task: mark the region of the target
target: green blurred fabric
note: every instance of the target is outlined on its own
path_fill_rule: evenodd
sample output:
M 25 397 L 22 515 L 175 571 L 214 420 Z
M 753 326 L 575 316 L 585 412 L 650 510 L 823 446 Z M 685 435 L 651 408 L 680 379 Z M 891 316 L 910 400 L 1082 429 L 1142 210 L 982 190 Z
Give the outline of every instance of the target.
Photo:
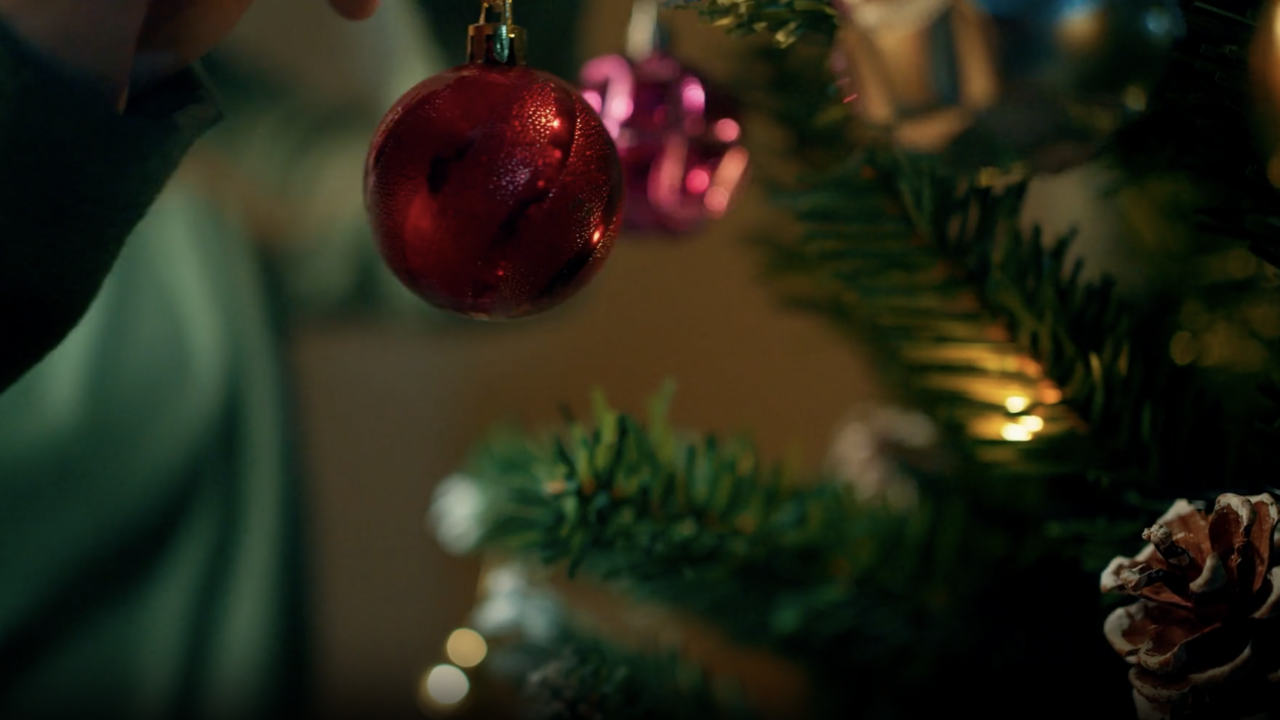
M 334 107 L 290 91 L 287 79 L 219 53 L 205 62 L 219 101 L 191 76 L 135 106 L 144 114 L 124 120 L 77 105 L 83 89 L 0 30 L 0 473 L 0 719 L 78 717 L 99 720 L 243 720 L 303 716 L 308 695 L 310 621 L 303 489 L 291 421 L 290 385 L 282 367 L 282 341 L 295 320 L 352 311 L 411 317 L 418 326 L 457 321 L 428 310 L 384 270 L 361 206 L 361 176 L 367 145 L 381 114 L 410 84 L 457 62 L 478 2 L 431 3 L 430 24 L 442 47 L 458 53 L 441 61 L 399 60 L 373 106 Z M 203 135 L 196 156 L 217 158 L 235 171 L 231 185 L 286 211 L 285 232 L 266 249 L 254 214 L 183 173 L 159 192 L 189 145 Z M 578 3 L 522 2 L 520 20 L 539 38 L 571 35 Z M 571 77 L 576 69 L 570 42 L 535 42 L 532 63 Z M 389 29 L 415 24 L 429 38 L 412 2 L 384 4 Z M 209 132 L 220 108 L 226 119 Z
M 0 637 L 6 666 L 0 676 L 0 717 L 257 718 L 283 711 L 305 660 L 300 542 L 296 519 L 298 496 L 291 469 L 275 343 L 258 269 L 241 231 L 193 193 L 175 186 L 165 192 L 131 238 L 88 315 L 63 344 L 0 399 L 0 586 Z
M 383 107 L 335 109 L 291 95 L 289 88 L 235 62 L 208 61 L 220 99 L 216 106 L 194 79 L 150 103 L 166 112 L 143 131 L 115 129 L 112 114 L 67 113 L 67 99 L 83 91 L 0 29 L 0 229 L 0 298 L 19 319 L 32 305 L 13 288 L 40 287 L 29 271 L 42 268 L 56 284 L 47 294 L 72 300 L 28 321 L 44 335 L 67 337 L 0 397 L 0 719 L 81 717 L 99 720 L 247 720 L 304 716 L 309 687 L 308 557 L 288 380 L 283 371 L 281 343 L 292 319 L 352 309 L 411 315 L 420 325 L 439 320 L 382 269 L 358 196 L 363 157 Z M 297 206 L 298 222 L 270 253 L 262 250 L 253 220 L 181 173 L 156 197 L 188 145 L 202 134 L 199 153 L 224 160 L 265 198 L 286 198 Z M 46 337 L 21 337 L 0 333 L 0 357 L 43 354 Z M 226 116 L 218 129 L 207 131 L 221 106 Z M 422 78 L 442 67 L 409 68 Z M 54 169 L 66 194 L 52 193 Z M 176 122 L 192 112 L 206 122 Z M 19 141 L 39 140 L 39 153 Z

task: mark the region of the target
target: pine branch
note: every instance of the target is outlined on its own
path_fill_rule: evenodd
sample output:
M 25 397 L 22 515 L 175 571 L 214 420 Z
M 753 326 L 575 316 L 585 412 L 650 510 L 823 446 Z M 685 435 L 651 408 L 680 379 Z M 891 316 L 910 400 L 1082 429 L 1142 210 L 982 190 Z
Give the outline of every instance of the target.
M 1250 94 L 1249 51 L 1262 31 L 1257 22 L 1266 4 L 1260 0 L 1213 0 L 1209 2 L 1182 0 L 1188 31 L 1178 47 L 1174 63 L 1150 98 L 1147 111 L 1139 121 L 1119 132 L 1106 153 L 1112 163 L 1137 178 L 1165 175 L 1183 176 L 1198 187 L 1205 199 L 1195 213 L 1196 244 L 1211 247 L 1233 242 L 1242 243 L 1271 268 L 1280 268 L 1280 198 L 1268 175 L 1267 161 L 1256 142 L 1259 110 Z M 1265 448 L 1280 426 L 1280 372 L 1274 368 L 1280 353 L 1280 338 L 1263 338 L 1272 357 L 1270 375 L 1261 379 L 1264 396 L 1272 403 L 1257 422 L 1269 431 L 1248 440 Z
M 753 715 L 733 698 L 725 698 L 726 690 L 713 688 L 699 668 L 670 653 L 657 655 L 631 653 L 600 639 L 586 636 L 566 628 L 550 643 L 544 645 L 527 642 L 501 652 L 519 655 L 523 665 L 531 665 L 537 669 L 520 677 L 508 678 L 518 686 L 523 686 L 525 707 L 531 720 L 656 720 L 661 717 L 676 720 L 705 720 L 709 718 L 748 720 Z
M 678 438 L 666 423 L 664 395 L 659 397 L 648 424 L 611 410 L 598 394 L 593 423 L 569 422 L 561 434 L 546 439 L 501 435 L 479 447 L 468 474 L 484 487 L 496 520 L 484 535 L 484 546 L 537 557 L 545 565 L 567 564 L 571 576 L 581 571 L 606 580 L 624 578 L 631 584 L 655 587 L 673 581 L 680 587 L 694 579 L 704 587 L 739 582 L 738 575 L 751 574 L 759 584 L 791 587 L 830 584 L 833 563 L 860 573 L 873 563 L 860 543 L 873 524 L 887 532 L 906 521 L 876 509 L 855 510 L 843 489 L 826 483 L 804 488 L 777 467 L 763 467 L 746 441 L 724 442 L 712 434 L 695 440 Z
M 807 34 L 822 37 L 835 33 L 837 13 L 826 0 L 664 0 L 665 6 L 695 9 L 709 24 L 724 28 L 733 36 L 764 34 L 772 35 L 775 43 L 786 48 Z
M 1079 266 L 1066 266 L 1070 237 L 1049 244 L 1036 232 L 1024 236 L 1017 227 L 1023 187 L 999 194 L 980 187 L 961 187 L 901 156 L 849 168 L 812 191 L 793 194 L 786 203 L 806 228 L 799 240 L 767 242 L 776 274 L 801 278 L 791 298 L 824 309 L 857 334 L 867 327 L 889 349 L 902 381 L 936 416 L 956 422 L 978 458 L 987 460 L 993 472 L 1041 476 L 1090 476 L 1102 487 L 1139 489 L 1156 497 L 1247 488 L 1268 465 L 1257 435 L 1223 415 L 1223 399 L 1206 386 L 1209 374 L 1173 363 L 1168 353 L 1174 318 L 1141 315 L 1115 296 L 1113 282 L 1082 283 Z M 1013 445 L 982 427 L 1000 429 L 1007 399 L 1020 396 L 1041 403 L 1045 429 L 1031 442 Z M 907 208 L 885 208 L 895 185 Z
M 1055 585 L 1076 574 L 1082 554 L 1101 564 L 1114 553 L 1114 532 L 1138 532 L 1119 521 L 1093 539 L 1102 547 L 1069 547 L 1083 529 L 1061 521 L 1045 534 L 1044 499 L 1032 482 L 975 481 L 963 468 L 956 477 L 920 477 L 922 502 L 909 513 L 855 503 L 842 487 L 819 481 L 804 483 L 761 465 L 749 444 L 680 436 L 671 430 L 664 413 L 669 396 L 659 398 L 647 424 L 611 409 L 598 397 L 591 421 L 572 421 L 554 437 L 503 436 L 478 448 L 468 472 L 490 505 L 484 548 L 506 557 L 524 557 L 547 567 L 568 567 L 579 576 L 609 583 L 631 598 L 684 610 L 715 624 L 743 645 L 766 649 L 808 667 L 823 702 L 838 703 L 840 717 L 892 716 L 904 708 L 926 711 L 938 698 L 905 699 L 896 690 L 948 674 L 977 679 L 986 672 L 1013 672 L 1029 638 L 1017 635 L 993 643 L 991 638 L 1018 613 L 1040 610 L 1021 606 L 988 621 L 975 619 L 1016 586 Z M 1053 601 L 1071 604 L 1082 629 L 1102 620 L 1092 582 L 1072 583 Z M 987 643 L 992 651 L 979 660 L 968 659 L 975 643 Z M 856 676 L 867 692 L 850 693 L 846 679 Z M 1097 668 L 1069 670 L 1080 678 Z
M 793 51 L 767 53 L 750 73 L 760 97 L 785 92 L 785 113 L 776 112 L 781 103 L 755 102 L 796 138 L 796 154 L 803 157 L 852 157 L 848 164 L 775 189 L 780 203 L 803 222 L 800 238 L 762 238 L 771 272 L 788 303 L 827 315 L 845 332 L 884 346 L 886 373 L 913 393 L 920 405 L 954 429 L 959 440 L 994 473 L 1058 477 L 1068 486 L 1074 478 L 1092 478 L 1094 490 L 1075 494 L 1074 505 L 1130 513 L 1132 497 L 1114 508 L 1115 498 L 1129 488 L 1157 498 L 1247 490 L 1274 465 L 1259 427 L 1257 381 L 1171 361 L 1169 347 L 1181 330 L 1179 309 L 1189 301 L 1234 302 L 1236 315 L 1259 300 L 1255 289 L 1188 280 L 1174 288 L 1180 293 L 1141 309 L 1119 299 L 1113 279 L 1083 283 L 1081 266 L 1067 264 L 1073 237 L 1049 238 L 1019 229 L 1025 183 L 998 193 L 974 180 L 963 181 L 936 170 L 927 159 L 868 148 L 860 151 L 847 144 L 851 133 L 815 132 L 834 114 L 852 122 L 836 97 L 811 79 L 818 64 L 797 65 Z M 1002 435 L 1007 399 L 1020 397 L 1043 401 L 1045 428 L 1028 443 L 1009 443 Z M 1223 263 L 1221 247 L 1207 247 L 1191 268 Z M 1263 423 L 1276 425 L 1275 407 Z
M 1071 240 L 1021 232 L 1018 222 L 1025 186 L 1001 191 L 941 175 L 922 160 L 869 150 L 780 196 L 805 228 L 797 237 L 763 241 L 776 277 L 803 281 L 782 290 L 789 303 L 828 315 L 841 330 L 880 340 L 906 388 L 960 441 L 954 465 L 941 475 L 919 474 L 921 503 L 910 515 L 860 505 L 829 483 L 804 483 L 760 462 L 749 443 L 681 436 L 666 421 L 667 395 L 657 401 L 647 423 L 614 411 L 599 397 L 590 421 L 568 419 L 559 437 L 501 436 L 479 449 L 469 472 L 489 500 L 484 546 L 615 584 L 632 596 L 687 610 L 718 624 L 738 640 L 804 662 L 836 707 L 832 717 L 911 717 L 956 701 L 906 692 L 941 678 L 970 691 L 967 703 L 1002 711 L 1019 705 L 1014 687 L 1039 687 L 1047 677 L 1075 689 L 1059 708 L 1070 717 L 1128 705 L 1127 691 L 1113 671 L 1114 655 L 1096 638 L 1102 615 L 1096 594 L 1096 571 L 1164 507 L 1163 496 L 1217 492 L 1223 479 L 1255 486 L 1271 466 L 1253 452 L 1261 447 L 1220 412 L 1224 390 L 1212 374 L 1170 361 L 1169 348 L 1180 323 L 1165 304 L 1148 314 L 1120 301 L 1111 282 L 1086 283 L 1067 259 Z M 840 154 L 842 147 L 819 119 L 833 107 L 833 97 L 791 85 L 784 107 L 804 157 Z M 627 697 L 603 656 L 584 656 L 573 697 Z M 709 18 L 739 29 L 760 4 L 698 3 Z M 1029 442 L 1014 442 L 1004 431 L 1025 421 L 1031 408 L 1045 424 Z M 1224 289 L 1215 284 L 1194 290 L 1205 297 Z M 783 71 L 769 80 L 787 84 Z
M 1230 480 L 1207 489 L 1210 475 L 1233 477 L 1239 483 L 1271 469 L 1263 427 L 1280 428 L 1280 406 L 1220 408 L 1222 398 L 1259 399 L 1253 388 L 1259 384 L 1280 396 L 1280 337 L 1260 338 L 1270 356 L 1269 369 L 1256 378 L 1232 378 L 1210 370 L 1170 365 L 1166 349 L 1181 329 L 1173 320 L 1180 304 L 1200 302 L 1194 297 L 1165 299 L 1169 306 L 1161 313 L 1140 314 L 1115 302 L 1113 284 L 1079 287 L 1041 283 L 1040 297 L 1019 299 L 1009 294 L 1024 270 L 1035 273 L 1042 257 L 1066 274 L 1079 272 L 1061 262 L 1071 240 L 1061 237 L 1049 243 L 1038 237 L 1009 239 L 1004 247 L 1027 248 L 1024 268 L 1008 267 L 1004 275 L 1015 280 L 981 301 L 998 322 L 1020 327 L 1019 347 L 1064 389 L 1066 402 L 1104 443 L 1101 482 L 1163 484 L 1165 493 L 1230 491 Z M 1280 196 L 1265 179 L 1248 114 L 1246 51 L 1256 31 L 1257 0 L 1218 0 L 1212 3 L 1184 1 L 1189 30 L 1164 81 L 1151 95 L 1148 115 L 1116 136 L 1106 155 L 1136 178 L 1179 172 L 1201 178 L 1203 187 L 1217 188 L 1197 215 L 1202 256 L 1187 258 L 1188 268 L 1215 261 L 1224 241 L 1244 242 L 1255 255 L 1274 266 L 1280 259 Z M 826 53 L 820 42 L 813 47 L 768 55 L 750 71 L 742 90 L 752 106 L 770 113 L 796 136 L 795 156 L 815 169 L 854 152 L 848 143 L 849 115 L 832 93 L 834 86 L 822 71 Z M 988 204 L 980 212 L 997 214 L 996 222 L 1016 223 L 1019 202 L 1010 199 L 1001 210 Z M 942 210 L 913 218 L 915 232 L 955 219 Z M 1236 308 L 1223 307 L 1222 313 L 1239 315 L 1259 300 L 1256 294 L 1235 296 Z M 927 190 L 942 198 L 955 188 L 914 186 L 900 181 L 898 193 Z M 907 158 L 895 157 L 876 168 L 898 177 Z M 1143 468 L 1142 443 L 1158 445 Z M 902 275 L 882 266 L 877 282 Z M 774 248 L 773 261 L 797 267 L 797 259 L 780 257 Z M 830 300 L 814 301 L 812 288 L 803 304 L 829 306 Z M 1215 288 L 1195 288 L 1197 293 L 1221 293 Z M 1073 323 L 1069 329 L 1054 326 L 1059 322 Z M 733 3 L 717 7 L 729 14 Z M 827 276 L 819 269 L 808 277 Z

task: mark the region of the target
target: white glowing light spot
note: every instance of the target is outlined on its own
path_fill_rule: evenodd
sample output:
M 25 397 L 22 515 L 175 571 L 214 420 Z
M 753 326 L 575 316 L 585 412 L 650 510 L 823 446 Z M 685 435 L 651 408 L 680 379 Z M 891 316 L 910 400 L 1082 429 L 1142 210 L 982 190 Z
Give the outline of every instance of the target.
M 1004 439 L 1011 442 L 1029 442 L 1032 438 L 1034 433 L 1020 424 L 1012 423 L 1008 423 L 1004 425 L 1001 435 Z
M 1021 413 L 1031 406 L 1031 400 L 1023 396 L 1012 396 L 1006 399 L 1005 407 L 1011 413 L 1016 414 Z
M 1035 415 L 1027 415 L 1018 418 L 1018 424 L 1022 427 L 1033 433 L 1039 432 L 1044 429 L 1045 425 L 1043 418 Z
M 428 526 L 434 531 L 439 542 L 449 552 L 460 555 L 471 551 L 478 542 L 484 530 L 483 517 L 487 503 L 484 494 L 473 479 L 460 473 L 443 480 L 436 491 L 434 500 L 428 516 Z
M 434 667 L 424 676 L 420 684 L 420 691 L 424 700 L 434 705 L 447 707 L 456 705 L 466 698 L 470 690 L 470 683 L 465 673 L 459 668 L 452 665 L 442 664 Z

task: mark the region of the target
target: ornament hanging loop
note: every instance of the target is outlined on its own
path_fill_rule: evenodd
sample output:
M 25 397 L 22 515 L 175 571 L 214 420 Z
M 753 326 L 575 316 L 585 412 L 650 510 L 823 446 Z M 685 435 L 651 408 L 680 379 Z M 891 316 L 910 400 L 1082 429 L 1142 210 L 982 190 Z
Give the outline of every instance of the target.
M 479 24 L 487 24 L 492 23 L 508 25 L 513 25 L 512 6 L 512 0 L 482 0 L 482 6 Z M 491 12 L 496 14 L 496 18 L 491 20 L 490 15 Z
M 527 60 L 527 42 L 525 30 L 513 23 L 512 0 L 482 0 L 482 5 L 479 22 L 469 27 L 468 38 L 468 50 L 469 62 L 494 65 L 513 66 L 525 65 Z

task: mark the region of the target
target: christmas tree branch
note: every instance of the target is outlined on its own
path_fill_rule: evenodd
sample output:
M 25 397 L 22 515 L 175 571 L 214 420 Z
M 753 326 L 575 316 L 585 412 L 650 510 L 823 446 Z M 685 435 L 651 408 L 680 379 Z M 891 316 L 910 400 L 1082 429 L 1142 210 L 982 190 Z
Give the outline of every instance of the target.
M 502 434 L 478 447 L 466 474 L 485 497 L 482 549 L 507 558 L 524 558 L 543 568 L 569 570 L 583 582 L 608 584 L 630 598 L 684 611 L 715 625 L 742 646 L 763 649 L 800 664 L 811 677 L 818 703 L 857 702 L 834 708 L 828 716 L 869 717 L 907 707 L 924 712 L 941 698 L 908 698 L 886 688 L 905 688 L 942 672 L 981 688 L 980 676 L 1008 663 L 1037 639 L 1018 635 L 993 641 L 1002 623 L 1033 623 L 1038 606 L 1009 607 L 989 622 L 974 614 L 1000 603 L 1010 587 L 1051 587 L 1079 572 L 1080 547 L 1067 547 L 1075 537 L 1065 524 L 1047 530 L 1036 509 L 1044 505 L 1029 483 L 969 482 L 923 476 L 920 503 L 908 512 L 855 502 L 844 487 L 820 480 L 806 483 L 761 465 L 749 444 L 683 436 L 672 431 L 665 415 L 669 394 L 659 398 L 647 424 L 611 409 L 599 398 L 591 421 L 571 421 L 554 437 Z M 1067 583 L 1047 604 L 1085 602 L 1085 611 L 1072 616 L 1083 636 L 1102 616 L 1092 581 Z M 1116 526 L 1095 526 L 1095 563 L 1102 564 L 1114 553 Z M 968 659 L 976 642 L 993 646 L 982 660 Z M 854 678 L 876 693 L 847 693 L 848 678 Z M 437 509 L 443 517 L 459 514 L 447 501 Z M 1037 666 L 1038 673 L 1065 656 Z M 1082 575 L 1096 578 L 1096 566 Z
M 731 705 L 711 687 L 701 669 L 672 653 L 656 654 L 630 652 L 607 641 L 564 628 L 552 642 L 542 644 L 522 642 L 501 652 L 520 655 L 521 665 L 535 668 L 532 672 L 508 679 L 524 690 L 524 703 L 530 720 L 648 720 L 659 715 L 677 720 L 703 720 L 714 717 L 748 720 L 754 716 L 745 709 Z
M 753 447 L 745 441 L 723 442 L 712 434 L 698 439 L 679 439 L 666 422 L 667 392 L 657 399 L 648 424 L 613 410 L 597 395 L 594 422 L 569 422 L 561 434 L 542 440 L 514 434 L 499 435 L 479 448 L 468 473 L 483 489 L 497 521 L 484 532 L 483 546 L 534 557 L 547 566 L 566 564 L 570 578 L 580 571 L 607 581 L 622 579 L 646 592 L 700 603 L 713 596 L 733 598 L 748 579 L 766 597 L 782 587 L 793 593 L 807 584 L 830 585 L 833 564 L 857 574 L 874 562 L 862 542 L 872 523 L 881 528 L 876 535 L 905 530 L 909 523 L 883 509 L 855 509 L 842 487 L 826 484 L 803 487 L 777 467 L 765 467 L 758 461 Z M 741 628 L 760 642 L 764 627 Z M 701 591 L 688 595 L 689 583 L 696 583 Z
M 887 367 L 927 410 L 957 429 L 960 440 L 995 473 L 1042 477 L 1091 478 L 1106 497 L 1134 489 L 1161 499 L 1182 494 L 1207 495 L 1245 489 L 1268 465 L 1255 427 L 1256 410 L 1224 415 L 1222 381 L 1206 370 L 1173 362 L 1168 349 L 1177 334 L 1181 296 L 1140 308 L 1118 298 L 1113 279 L 1084 283 L 1081 262 L 1068 263 L 1073 237 L 1045 239 L 1037 228 L 1025 233 L 1020 228 L 1025 182 L 998 192 L 974 179 L 959 179 L 934 171 L 927 159 L 869 148 L 859 152 L 848 145 L 850 117 L 836 96 L 801 80 L 814 74 L 815 62 L 801 70 L 784 53 L 771 51 L 751 74 L 756 89 L 751 101 L 793 134 L 799 157 L 851 157 L 850 163 L 833 168 L 816 167 L 808 179 L 774 188 L 782 206 L 799 218 L 804 229 L 798 238 L 763 238 L 771 272 L 790 303 L 822 311 L 856 336 L 878 338 L 888 351 Z M 1029 435 L 1007 425 L 1036 407 L 1044 427 Z M 1257 390 L 1235 388 L 1228 394 L 1256 401 Z M 838 114 L 842 132 L 822 132 Z M 1193 292 L 1222 294 L 1217 284 Z M 1090 502 L 1100 510 L 1107 503 L 1096 497 Z
M 1269 302 L 1275 304 L 1277 270 L 1280 266 L 1280 193 L 1276 193 L 1276 158 L 1267 158 L 1258 138 L 1269 122 L 1258 102 L 1263 78 L 1251 77 L 1250 54 L 1258 43 L 1265 43 L 1270 29 L 1259 26 L 1266 3 L 1259 0 L 1181 1 L 1188 32 L 1179 43 L 1172 66 L 1150 96 L 1144 116 L 1115 136 L 1104 157 L 1135 179 L 1177 176 L 1201 193 L 1191 221 L 1190 243 L 1210 261 L 1215 249 L 1243 245 L 1266 264 L 1260 283 L 1243 271 L 1234 280 L 1249 279 L 1248 287 L 1227 287 L 1234 299 L 1196 300 L 1195 305 L 1216 304 L 1219 319 L 1243 313 L 1239 308 L 1258 305 L 1261 296 L 1271 295 Z M 1240 384 L 1260 383 L 1270 407 L 1256 411 L 1264 433 L 1245 439 L 1254 446 L 1269 447 L 1280 427 L 1280 330 L 1258 329 L 1255 324 L 1245 332 L 1255 335 L 1271 357 L 1257 380 Z M 1229 352 L 1239 355 L 1249 350 L 1238 345 Z M 1187 327 L 1179 335 L 1184 338 L 1197 329 Z
M 1097 572 L 1113 554 L 1138 542 L 1142 525 L 1162 512 L 1170 495 L 1207 496 L 1235 486 L 1250 493 L 1275 471 L 1257 432 L 1280 434 L 1280 421 L 1248 430 L 1224 409 L 1235 399 L 1257 400 L 1257 390 L 1180 357 L 1183 333 L 1202 332 L 1183 300 L 1236 307 L 1245 277 L 1202 279 L 1142 309 L 1119 298 L 1114 281 L 1085 282 L 1080 263 L 1069 261 L 1072 237 L 1052 238 L 1020 227 L 1025 183 L 998 190 L 989 183 L 947 177 L 921 158 L 849 146 L 846 114 L 810 62 L 799 77 L 793 54 L 771 54 L 771 85 L 753 75 L 760 107 L 793 132 L 795 156 L 808 161 L 805 178 L 773 188 L 801 225 L 795 236 L 761 240 L 787 302 L 828 315 L 842 331 L 878 341 L 897 380 L 956 440 L 952 462 L 936 473 L 917 468 L 919 503 L 908 512 L 855 502 L 846 489 L 817 477 L 806 482 L 760 461 L 750 443 L 675 433 L 666 417 L 670 393 L 658 397 L 646 422 L 616 411 L 599 396 L 590 420 L 569 419 L 556 436 L 497 435 L 477 450 L 467 474 L 485 499 L 481 548 L 527 560 L 704 618 L 743 644 L 803 663 L 819 689 L 845 701 L 826 717 L 914 717 L 956 706 L 954 699 L 914 691 L 943 676 L 976 707 L 1017 707 L 1007 688 L 1041 687 L 1046 677 L 1074 689 L 1056 702 L 1065 717 L 1095 715 L 1100 707 L 1129 707 L 1129 690 L 1116 680 L 1114 652 L 1102 642 Z M 644 695 L 672 682 L 669 665 L 641 683 L 636 658 L 587 638 L 561 636 L 542 648 L 568 647 L 568 659 L 544 653 L 542 666 L 562 671 L 559 718 L 601 709 L 572 702 Z M 685 4 L 736 32 L 771 32 L 784 45 L 799 35 L 802 3 L 711 1 Z M 1231 236 L 1238 209 L 1227 205 L 1201 213 L 1219 236 Z M 1224 158 L 1199 150 L 1187 154 L 1183 169 L 1227 168 Z M 814 10 L 807 33 L 821 40 L 834 26 L 829 12 Z M 1121 136 L 1115 149 L 1132 148 L 1144 138 Z M 1258 342 L 1277 340 L 1259 329 Z
M 724 28 L 734 36 L 770 34 L 780 47 L 787 47 L 806 35 L 829 36 L 835 32 L 837 13 L 826 0 L 663 0 L 667 7 L 695 9 L 709 24 Z

